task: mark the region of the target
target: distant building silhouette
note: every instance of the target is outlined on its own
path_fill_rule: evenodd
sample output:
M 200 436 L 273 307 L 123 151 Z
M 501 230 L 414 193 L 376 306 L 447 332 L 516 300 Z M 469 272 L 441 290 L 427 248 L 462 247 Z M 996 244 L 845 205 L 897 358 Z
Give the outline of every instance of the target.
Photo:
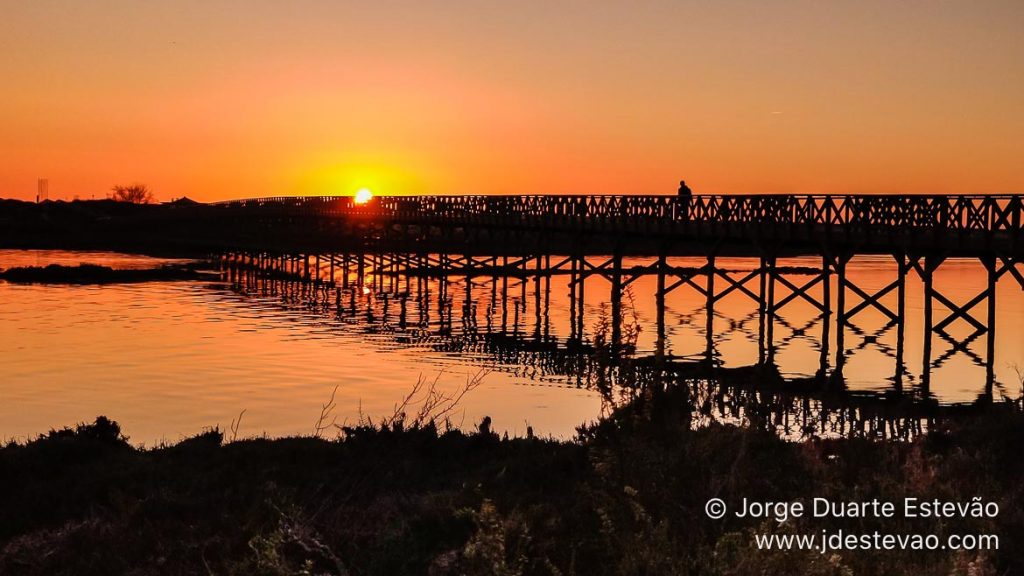
M 166 202 L 162 203 L 166 205 L 181 206 L 192 206 L 201 204 L 201 203 L 187 197 L 188 196 L 183 196 L 183 197 Z

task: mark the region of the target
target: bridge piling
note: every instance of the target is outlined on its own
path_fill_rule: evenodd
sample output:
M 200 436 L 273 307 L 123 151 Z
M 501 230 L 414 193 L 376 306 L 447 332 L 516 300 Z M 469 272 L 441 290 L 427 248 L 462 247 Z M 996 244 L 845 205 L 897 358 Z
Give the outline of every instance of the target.
M 897 291 L 897 336 L 894 383 L 895 392 L 899 395 L 903 393 L 903 382 L 905 374 L 904 355 L 906 307 L 906 277 L 909 267 L 905 254 L 897 254 L 893 256 L 897 263 L 898 286 Z

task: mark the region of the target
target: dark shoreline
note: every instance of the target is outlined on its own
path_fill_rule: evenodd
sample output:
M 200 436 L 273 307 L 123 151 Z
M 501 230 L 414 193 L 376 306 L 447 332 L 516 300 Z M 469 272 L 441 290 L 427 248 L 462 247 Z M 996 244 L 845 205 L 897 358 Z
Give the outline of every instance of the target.
M 685 389 L 673 387 L 644 393 L 568 443 L 532 438 L 501 439 L 485 426 L 472 434 L 428 424 L 348 427 L 339 439 L 295 438 L 225 441 L 223 431 L 211 430 L 173 445 L 142 450 L 129 445 L 115 424 L 104 419 L 0 449 L 0 573 L 23 574 L 678 574 L 783 575 L 912 574 L 916 576 L 1019 573 L 1024 567 L 1024 513 L 1018 503 L 1023 500 L 1024 415 L 1016 403 L 999 404 L 940 423 L 932 432 L 907 443 L 856 438 L 788 442 L 762 430 L 723 425 L 693 430 Z M 708 519 L 703 506 L 712 497 L 738 507 L 743 500 L 784 501 L 821 497 L 836 501 L 899 501 L 908 496 L 946 501 L 969 501 L 976 495 L 1001 507 L 997 517 L 921 521 L 902 518 L 800 518 L 781 525 L 772 520 Z M 1000 538 L 999 551 L 939 551 L 767 552 L 752 546 L 754 534 L 838 532 L 853 533 L 995 534 Z
M 159 257 L 190 258 L 203 258 L 218 250 L 222 237 L 215 231 L 209 231 L 210 219 L 215 217 L 216 211 L 205 204 L 150 204 L 144 205 L 106 200 L 49 201 L 37 203 L 16 200 L 0 199 L 0 248 L 11 249 L 98 250 L 138 254 Z

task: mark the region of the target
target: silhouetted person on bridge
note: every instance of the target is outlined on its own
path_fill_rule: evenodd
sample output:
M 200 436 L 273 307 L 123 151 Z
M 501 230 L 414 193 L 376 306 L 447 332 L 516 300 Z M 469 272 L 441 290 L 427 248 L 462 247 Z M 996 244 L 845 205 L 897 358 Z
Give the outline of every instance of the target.
M 681 180 L 679 184 L 678 194 L 679 198 L 689 200 L 692 195 L 691 189 L 686 185 L 685 181 Z
M 677 209 L 678 211 L 678 217 L 688 220 L 689 218 L 689 207 L 692 196 L 692 190 L 686 185 L 685 181 L 680 180 L 678 191 L 679 205 Z

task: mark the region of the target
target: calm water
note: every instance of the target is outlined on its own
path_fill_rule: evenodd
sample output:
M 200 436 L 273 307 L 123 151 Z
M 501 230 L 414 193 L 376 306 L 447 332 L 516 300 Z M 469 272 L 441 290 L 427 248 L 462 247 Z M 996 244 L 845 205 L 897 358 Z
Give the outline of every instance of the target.
M 227 282 L 177 282 L 103 286 L 15 285 L 0 282 L 0 438 L 21 438 L 103 414 L 120 421 L 135 443 L 174 441 L 213 425 L 225 427 L 245 409 L 240 435 L 310 434 L 334 388 L 337 422 L 354 422 L 360 415 L 388 415 L 422 376 L 452 391 L 474 374 L 487 369 L 483 385 L 467 395 L 452 421 L 468 426 L 489 414 L 497 429 L 522 434 L 529 424 L 539 433 L 568 438 L 577 426 L 601 414 L 600 395 L 579 386 L 579 379 L 529 343 L 563 343 L 573 332 L 568 277 L 556 276 L 544 280 L 505 278 L 398 280 L 394 288 L 418 284 L 408 297 L 384 296 L 367 287 L 344 293 L 340 308 L 332 292 L 312 300 L 294 287 L 253 283 L 239 287 Z M 892 386 L 896 331 L 881 313 L 868 311 L 855 317 L 857 329 L 845 332 L 847 387 L 858 391 L 883 392 Z M 934 337 L 930 393 L 941 403 L 972 402 L 984 388 L 986 338 L 983 334 L 957 353 L 948 341 Z M 739 290 L 715 304 L 712 343 L 716 361 L 727 367 L 753 365 L 759 357 L 757 308 Z M 820 366 L 821 326 L 811 305 L 795 302 L 782 310 L 775 326 L 776 362 L 785 376 L 812 375 Z M 1014 364 L 1024 365 L 1024 294 L 1007 274 L 998 286 L 999 327 L 992 364 L 996 377 L 996 395 L 1020 391 Z M 702 295 L 682 287 L 665 297 L 665 352 L 678 359 L 698 358 L 707 351 L 707 312 Z M 0 267 L 86 262 L 121 267 L 151 266 L 163 260 L 115 254 L 38 251 L 0 251 Z M 639 326 L 638 355 L 650 354 L 657 346 L 656 278 L 645 275 L 629 285 L 625 315 Z M 907 284 L 907 318 L 904 350 L 907 391 L 920 387 L 923 345 L 921 286 L 912 278 Z M 936 286 L 956 303 L 968 302 L 986 285 L 979 263 L 946 262 L 936 275 Z M 894 267 L 887 259 L 857 258 L 851 263 L 848 277 L 864 289 L 877 289 L 891 282 Z M 584 340 L 590 339 L 608 308 L 609 282 L 593 277 L 585 286 Z M 757 262 L 739 259 L 718 262 L 740 276 Z M 947 328 L 954 339 L 970 335 L 962 321 Z M 816 259 L 797 260 L 785 265 L 816 265 Z M 677 259 L 672 264 L 700 266 L 697 260 Z M 835 330 L 827 341 L 835 351 Z M 984 319 L 984 305 L 973 311 Z

